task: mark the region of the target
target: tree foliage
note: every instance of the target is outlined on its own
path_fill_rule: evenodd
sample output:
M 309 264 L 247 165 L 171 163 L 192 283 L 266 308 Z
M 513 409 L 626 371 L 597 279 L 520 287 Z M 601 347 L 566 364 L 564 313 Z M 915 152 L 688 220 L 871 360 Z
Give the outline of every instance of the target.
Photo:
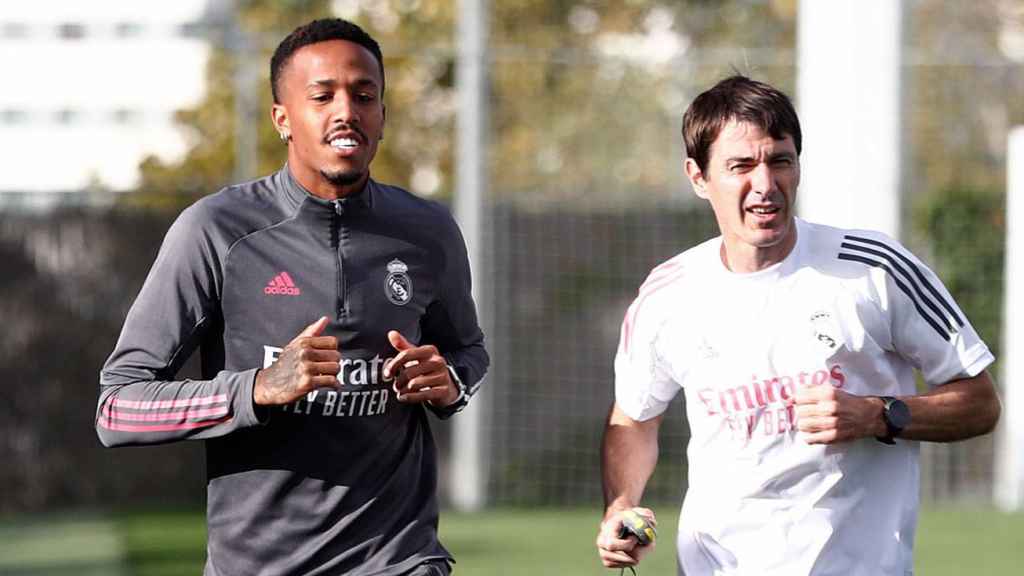
M 654 0 L 506 0 L 491 2 L 489 51 L 490 109 L 488 156 L 492 194 L 533 204 L 585 200 L 589 203 L 631 204 L 678 194 L 681 179 L 679 117 L 696 90 L 737 69 L 792 87 L 792 73 L 759 68 L 759 63 L 775 61 L 773 54 L 793 55 L 795 0 L 754 1 L 750 0 L 661 2 Z M 286 2 L 247 0 L 239 3 L 239 23 L 260 47 L 250 60 L 260 63 L 261 79 L 257 177 L 280 167 L 286 154 L 269 120 L 268 60 L 275 45 L 294 27 L 315 17 L 339 15 L 363 25 L 383 46 L 387 79 L 385 140 L 372 167 L 374 178 L 404 186 L 418 193 L 445 197 L 453 188 L 457 3 L 446 0 L 293 0 Z M 168 163 L 151 156 L 142 163 L 141 200 L 150 203 L 172 203 L 214 191 L 233 179 L 235 125 L 233 76 L 238 63 L 227 50 L 221 33 L 207 71 L 207 97 L 195 108 L 179 112 L 177 119 L 193 143 L 183 160 Z M 701 50 L 717 54 L 714 66 L 702 61 Z M 719 51 L 743 47 L 722 58 Z
M 1024 100 L 1017 95 L 1024 93 L 1024 74 L 1020 73 L 1021 60 L 1015 61 L 1003 45 L 1006 34 L 1014 30 L 1021 35 L 1018 41 L 1024 41 L 1024 6 L 1017 0 L 977 0 L 969 11 L 954 3 L 930 0 L 908 4 L 905 16 L 909 22 L 905 29 L 903 85 L 906 96 L 905 119 L 909 154 L 905 162 L 907 192 L 913 195 L 946 194 L 951 189 L 965 187 L 978 190 L 1001 190 L 1005 183 L 1006 140 L 1009 129 L 1024 122 Z
M 999 358 L 1003 296 L 1003 266 L 1005 251 L 1005 196 L 999 192 L 963 187 L 951 187 L 928 196 L 917 205 L 914 215 L 915 226 L 926 237 L 931 248 L 933 267 L 973 325 Z

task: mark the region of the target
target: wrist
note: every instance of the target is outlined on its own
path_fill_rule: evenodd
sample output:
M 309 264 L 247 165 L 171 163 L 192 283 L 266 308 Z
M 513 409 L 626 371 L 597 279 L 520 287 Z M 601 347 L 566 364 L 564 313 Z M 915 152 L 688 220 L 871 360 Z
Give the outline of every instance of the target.
M 617 513 L 632 509 L 638 505 L 624 497 L 618 497 L 610 502 L 606 507 L 604 518 L 606 520 Z
M 255 407 L 264 406 L 266 403 L 262 393 L 263 388 L 262 384 L 263 380 L 263 369 L 257 369 L 253 383 L 252 392 L 252 402 Z
M 252 390 L 251 394 L 252 410 L 253 415 L 257 422 L 261 424 L 266 424 L 270 416 L 269 407 L 260 400 L 265 400 L 261 394 L 262 386 L 260 386 L 261 378 L 263 370 L 257 368 L 252 381 Z
M 866 436 L 877 438 L 887 436 L 888 430 L 884 418 L 885 401 L 880 397 L 872 396 L 867 398 L 871 408 L 869 412 L 868 428 Z
M 447 369 L 449 373 L 449 391 L 454 387 L 455 395 L 452 399 L 450 393 L 446 395 L 444 402 L 429 402 L 428 405 L 432 411 L 442 419 L 446 419 L 459 412 L 465 408 L 468 404 L 470 397 L 465 386 L 452 366 L 448 364 Z
M 462 395 L 462 391 L 455 382 L 450 382 L 446 388 L 446 395 L 435 405 L 442 408 L 450 406 L 458 401 Z
M 910 424 L 911 416 L 909 408 L 905 402 L 895 397 L 882 396 L 878 398 L 883 402 L 881 418 L 885 431 L 883 435 L 876 436 L 876 439 L 885 444 L 895 444 L 895 438 L 900 437 L 905 429 Z

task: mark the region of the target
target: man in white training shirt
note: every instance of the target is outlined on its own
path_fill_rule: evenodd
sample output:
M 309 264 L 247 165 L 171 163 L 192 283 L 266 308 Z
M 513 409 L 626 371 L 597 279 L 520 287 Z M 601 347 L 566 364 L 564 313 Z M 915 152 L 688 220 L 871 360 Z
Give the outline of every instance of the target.
M 952 442 L 991 432 L 1000 415 L 1000 402 L 986 368 L 994 358 L 933 272 L 894 239 L 873 231 L 836 229 L 797 219 L 794 214 L 800 171 L 801 129 L 789 97 L 769 85 L 735 75 L 698 96 L 684 116 L 685 170 L 698 196 L 711 203 L 722 235 L 688 250 L 652 270 L 625 316 L 615 363 L 615 402 L 609 415 L 602 450 L 606 510 L 596 543 L 605 567 L 636 566 L 651 547 L 618 537 L 623 511 L 632 509 L 653 520 L 653 512 L 638 505 L 658 457 L 657 432 L 667 405 L 678 392 L 684 392 L 691 436 L 688 448 L 689 486 L 680 516 L 677 546 L 680 575 L 907 576 L 913 572 L 912 550 L 917 519 L 919 441 Z M 914 370 L 921 374 L 928 391 L 917 392 Z

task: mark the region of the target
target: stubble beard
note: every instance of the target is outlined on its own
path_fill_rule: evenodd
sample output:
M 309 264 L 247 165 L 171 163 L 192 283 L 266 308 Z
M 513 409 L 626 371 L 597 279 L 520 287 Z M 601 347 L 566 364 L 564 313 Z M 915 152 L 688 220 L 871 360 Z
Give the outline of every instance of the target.
M 320 173 L 323 178 L 335 186 L 350 186 L 356 183 L 364 176 L 365 172 L 357 171 L 345 171 L 341 170 L 337 171 L 332 171 L 320 170 Z

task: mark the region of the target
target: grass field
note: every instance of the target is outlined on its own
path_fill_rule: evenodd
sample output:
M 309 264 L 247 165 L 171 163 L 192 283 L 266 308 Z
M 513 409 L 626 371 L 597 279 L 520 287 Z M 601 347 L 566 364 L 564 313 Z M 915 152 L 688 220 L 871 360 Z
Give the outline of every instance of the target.
M 205 555 L 205 529 L 201 511 L 34 517 L 30 519 L 8 519 L 0 524 L 0 574 L 12 576 L 77 575 L 146 576 L 200 575 Z M 594 509 L 508 509 L 468 515 L 449 512 L 442 515 L 441 538 L 458 560 L 455 572 L 463 576 L 516 575 L 618 575 L 601 567 L 593 547 L 598 517 Z M 923 511 L 918 536 L 915 573 L 922 576 L 978 576 L 1024 574 L 1024 514 L 1005 514 L 990 510 L 959 508 L 934 508 Z M 643 562 L 641 575 L 674 575 L 673 541 L 676 516 L 672 506 L 658 507 L 660 546 Z

